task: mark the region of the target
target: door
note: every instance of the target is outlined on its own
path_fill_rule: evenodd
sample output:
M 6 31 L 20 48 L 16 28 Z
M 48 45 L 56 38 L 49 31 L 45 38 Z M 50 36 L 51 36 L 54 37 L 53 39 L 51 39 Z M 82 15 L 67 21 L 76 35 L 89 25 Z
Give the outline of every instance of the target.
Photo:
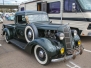
M 70 26 L 73 27 L 77 28 L 81 30 L 85 28 L 83 27 L 85 23 L 86 20 L 81 10 L 81 8 L 77 1 L 78 0 L 64 0 L 64 7 L 63 18 L 63 22 L 64 24 L 68 24 L 68 22 Z
M 42 2 L 41 5 L 41 11 L 43 11 L 47 12 L 47 2 Z
M 16 19 L 17 17 L 16 26 L 16 35 L 17 39 L 25 40 L 24 29 L 25 31 L 26 23 L 25 16 L 23 15 L 17 15 Z

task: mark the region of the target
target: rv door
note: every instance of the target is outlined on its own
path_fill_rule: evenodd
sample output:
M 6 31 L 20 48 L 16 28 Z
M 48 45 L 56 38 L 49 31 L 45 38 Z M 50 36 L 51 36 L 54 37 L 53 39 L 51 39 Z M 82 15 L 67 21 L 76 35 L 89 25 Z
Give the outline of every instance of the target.
M 47 2 L 42 2 L 41 5 L 41 11 L 43 11 L 47 12 Z

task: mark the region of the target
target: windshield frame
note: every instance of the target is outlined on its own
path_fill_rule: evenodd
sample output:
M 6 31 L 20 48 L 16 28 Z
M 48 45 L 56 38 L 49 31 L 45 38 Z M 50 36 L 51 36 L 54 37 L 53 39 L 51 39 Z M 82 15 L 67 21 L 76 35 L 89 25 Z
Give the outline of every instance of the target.
M 43 15 L 47 15 L 48 21 L 35 21 L 32 23 L 36 23 L 40 22 L 41 24 L 41 22 L 45 23 L 48 22 L 48 24 L 50 20 L 48 14 L 44 13 L 38 13 L 40 14 L 35 13 L 35 14 L 24 15 L 27 16 L 29 22 L 32 22 L 30 21 L 28 16 L 31 15 L 41 15 L 39 14 Z
M 81 3 L 79 1 L 81 0 L 76 0 L 79 5 L 80 9 L 84 12 L 91 12 L 91 8 L 90 10 L 88 10 L 82 7 Z M 84 0 L 86 1 L 88 0 Z M 91 3 L 90 2 L 90 4 L 91 4 Z

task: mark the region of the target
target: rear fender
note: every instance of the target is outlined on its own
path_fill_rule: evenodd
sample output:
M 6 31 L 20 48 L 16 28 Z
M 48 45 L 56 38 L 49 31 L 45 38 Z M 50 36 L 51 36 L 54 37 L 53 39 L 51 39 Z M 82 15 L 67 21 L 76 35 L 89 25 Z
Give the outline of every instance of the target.
M 49 57 L 54 56 L 56 54 L 56 50 L 57 50 L 55 46 L 53 45 L 52 44 L 48 39 L 44 38 L 39 38 L 41 39 L 36 39 L 33 41 L 29 43 L 28 44 L 26 48 L 24 49 L 28 52 L 31 52 L 34 47 L 34 46 L 38 45 L 44 48 L 46 51 Z

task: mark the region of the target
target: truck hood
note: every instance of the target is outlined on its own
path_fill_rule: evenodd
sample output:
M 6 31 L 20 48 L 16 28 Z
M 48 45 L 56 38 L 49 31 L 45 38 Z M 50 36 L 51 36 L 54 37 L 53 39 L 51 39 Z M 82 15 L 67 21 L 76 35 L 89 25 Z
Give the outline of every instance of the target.
M 39 24 L 41 23 L 36 23 L 35 26 L 39 29 L 43 29 L 50 30 L 54 30 L 63 31 L 64 27 L 68 27 L 68 25 L 61 24 L 57 24 L 45 23 Z

